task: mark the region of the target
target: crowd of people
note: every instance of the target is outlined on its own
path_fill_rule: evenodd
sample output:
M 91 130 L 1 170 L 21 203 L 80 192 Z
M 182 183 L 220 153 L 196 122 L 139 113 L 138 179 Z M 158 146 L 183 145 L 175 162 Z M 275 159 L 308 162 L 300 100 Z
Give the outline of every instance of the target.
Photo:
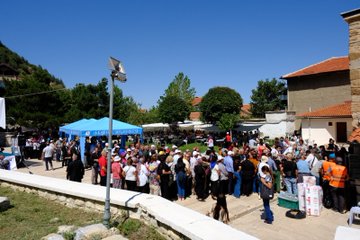
M 301 138 L 295 136 L 291 138 L 277 138 L 271 146 L 262 139 L 251 138 L 248 142 L 239 147 L 230 137 L 226 139 L 223 146 L 218 148 L 211 144 L 211 136 L 207 152 L 200 153 L 199 148 L 189 149 L 182 151 L 176 146 L 169 147 L 165 146 L 145 145 L 138 143 L 130 145 L 122 150 L 116 141 L 110 150 L 107 144 L 103 147 L 99 142 L 88 155 L 88 165 L 92 167 L 92 183 L 106 186 L 107 167 L 106 169 L 108 152 L 111 151 L 112 159 L 112 187 L 125 189 L 158 195 L 170 200 L 182 200 L 194 194 L 200 202 L 210 197 L 216 200 L 230 194 L 238 198 L 242 195 L 249 196 L 254 193 L 260 196 L 261 188 L 266 186 L 277 192 L 284 190 L 292 194 L 297 194 L 297 183 L 301 183 L 303 176 L 314 176 L 317 184 L 322 186 L 324 190 L 324 205 L 342 213 L 346 211 L 344 190 L 345 183 L 348 179 L 347 170 L 344 164 L 345 157 L 347 153 L 344 147 L 340 149 L 335 143 L 333 139 L 329 139 L 329 144 L 323 146 L 311 145 L 306 145 Z M 269 199 L 263 199 L 267 223 L 272 223 L 273 217 L 270 208 Z
M 47 170 L 53 169 L 52 163 L 53 159 L 62 162 L 62 166 L 67 166 L 67 176 L 69 180 L 81 182 L 85 168 L 91 168 L 92 174 L 91 178 L 92 184 L 99 184 L 105 187 L 107 175 L 111 174 L 112 187 L 162 196 L 169 200 L 182 200 L 194 194 L 199 201 L 204 201 L 209 197 L 217 201 L 218 206 L 213 209 L 213 215 L 217 217 L 222 216 L 223 222 L 228 222 L 228 211 L 226 205 L 226 195 L 232 195 L 238 198 L 242 196 L 249 196 L 254 193 L 260 196 L 261 188 L 267 187 L 275 192 L 286 191 L 292 194 L 297 194 L 297 184 L 303 181 L 303 176 L 315 176 L 316 184 L 322 186 L 324 191 L 324 205 L 342 213 L 346 212 L 345 190 L 345 183 L 348 179 L 347 169 L 344 162 L 347 151 L 343 148 L 339 149 L 332 138 L 325 146 L 306 145 L 301 137 L 283 138 L 276 138 L 271 146 L 262 139 L 252 137 L 240 146 L 227 136 L 222 147 L 216 147 L 209 135 L 207 151 L 201 153 L 197 147 L 183 151 L 175 145 L 171 147 L 163 145 L 158 146 L 135 143 L 122 148 L 116 140 L 111 149 L 106 142 L 88 142 L 86 146 L 85 161 L 81 161 L 80 150 L 77 142 L 64 139 L 49 140 L 41 153 Z M 266 218 L 265 222 L 271 224 L 273 220 L 269 199 L 263 199 Z M 107 172 L 107 160 L 111 151 L 111 172 Z

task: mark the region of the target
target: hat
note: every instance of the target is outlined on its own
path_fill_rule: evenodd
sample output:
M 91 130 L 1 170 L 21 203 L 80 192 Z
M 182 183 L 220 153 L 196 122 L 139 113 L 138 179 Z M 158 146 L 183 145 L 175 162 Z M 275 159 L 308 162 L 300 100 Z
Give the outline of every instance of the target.
M 329 158 L 334 159 L 335 159 L 336 155 L 335 157 L 335 153 L 330 153 L 329 156 Z
M 114 159 L 115 162 L 118 162 L 122 159 L 118 156 L 115 156 Z
M 108 147 L 110 145 L 107 143 L 105 143 L 105 146 Z
M 50 143 L 53 143 L 53 140 L 50 140 Z
M 261 157 L 261 162 L 268 162 L 268 157 L 264 156 Z
M 335 159 L 336 163 L 342 163 L 343 161 L 344 160 L 340 157 L 336 157 L 336 161 Z
M 224 159 L 222 155 L 218 155 L 217 161 L 220 161 Z
M 120 146 L 118 145 L 116 146 L 114 147 L 116 148 L 120 148 Z
M 175 150 L 175 154 L 183 152 L 181 150 L 177 149 Z
M 228 155 L 233 155 L 235 153 L 232 151 L 228 151 Z
M 131 153 L 131 149 L 129 148 L 125 151 L 129 152 L 130 151 Z
M 193 151 L 192 155 L 194 156 L 199 155 L 199 152 L 195 151 Z
M 165 152 L 164 151 L 160 151 L 159 154 L 160 155 L 165 155 Z
M 173 150 L 174 148 L 178 148 L 177 147 L 176 145 L 172 145 Z
M 63 141 L 63 139 L 61 138 L 58 139 L 61 141 Z
M 126 155 L 126 151 L 123 149 L 122 148 L 119 152 L 121 156 L 125 156 Z

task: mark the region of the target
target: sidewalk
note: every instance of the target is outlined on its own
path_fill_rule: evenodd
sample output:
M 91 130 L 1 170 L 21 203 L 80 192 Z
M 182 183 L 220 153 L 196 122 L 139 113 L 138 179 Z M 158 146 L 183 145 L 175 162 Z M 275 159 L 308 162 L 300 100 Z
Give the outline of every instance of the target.
M 304 219 L 299 220 L 286 217 L 285 214 L 288 209 L 283 208 L 278 206 L 276 198 L 272 201 L 271 208 L 274 214 L 274 221 L 272 225 L 266 224 L 261 219 L 262 209 L 262 200 L 259 200 L 257 194 L 253 194 L 247 198 L 243 196 L 239 199 L 232 196 L 227 196 L 228 209 L 230 213 L 230 226 L 261 239 L 266 239 L 287 240 L 291 239 L 300 240 L 315 240 L 322 239 L 326 240 L 334 239 L 336 228 L 338 226 L 348 226 L 347 222 L 348 214 L 341 214 L 325 208 L 324 207 L 319 217 L 312 216 L 308 216 Z M 53 162 L 54 167 L 54 171 L 45 171 L 45 167 L 43 161 L 34 159 L 25 161 L 29 168 L 21 168 L 17 170 L 26 173 L 30 171 L 34 174 L 64 179 L 66 179 L 66 167 L 61 168 L 61 162 Z M 196 196 L 192 195 L 191 197 L 182 201 L 175 202 L 192 209 L 200 213 L 205 214 L 210 210 L 215 201 L 208 197 L 205 202 L 196 201 Z M 86 169 L 83 182 L 87 183 L 91 183 L 91 169 Z M 360 225 L 353 224 L 352 227 L 360 230 Z

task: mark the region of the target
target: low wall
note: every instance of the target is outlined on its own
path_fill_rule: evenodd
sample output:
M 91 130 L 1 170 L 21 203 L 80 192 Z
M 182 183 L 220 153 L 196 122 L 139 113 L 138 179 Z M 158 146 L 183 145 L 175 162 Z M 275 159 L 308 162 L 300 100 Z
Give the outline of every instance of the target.
M 251 240 L 258 239 L 211 218 L 158 196 L 117 189 L 112 188 L 110 193 L 111 203 L 111 211 L 112 217 L 121 216 L 125 215 L 130 217 L 144 220 L 146 224 L 153 225 L 161 233 L 171 239 L 234 239 Z M 50 200 L 58 202 L 66 206 L 80 208 L 89 211 L 94 211 L 103 212 L 106 192 L 106 188 L 101 186 L 83 183 L 72 182 L 66 180 L 34 175 L 12 171 L 0 170 L 0 186 L 8 186 L 26 192 L 32 192 Z

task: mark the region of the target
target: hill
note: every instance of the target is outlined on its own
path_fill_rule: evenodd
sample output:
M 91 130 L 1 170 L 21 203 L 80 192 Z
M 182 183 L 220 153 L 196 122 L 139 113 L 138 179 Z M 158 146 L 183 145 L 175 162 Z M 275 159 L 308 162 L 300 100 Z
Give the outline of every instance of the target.
M 23 57 L 14 52 L 0 42 L 0 78 L 1 86 L 0 97 L 6 98 L 7 123 L 12 125 L 17 124 L 24 126 L 43 128 L 58 124 L 58 119 L 63 114 L 60 96 L 58 90 L 66 88 L 62 81 L 52 75 L 45 69 L 40 66 L 36 66 L 30 63 Z

